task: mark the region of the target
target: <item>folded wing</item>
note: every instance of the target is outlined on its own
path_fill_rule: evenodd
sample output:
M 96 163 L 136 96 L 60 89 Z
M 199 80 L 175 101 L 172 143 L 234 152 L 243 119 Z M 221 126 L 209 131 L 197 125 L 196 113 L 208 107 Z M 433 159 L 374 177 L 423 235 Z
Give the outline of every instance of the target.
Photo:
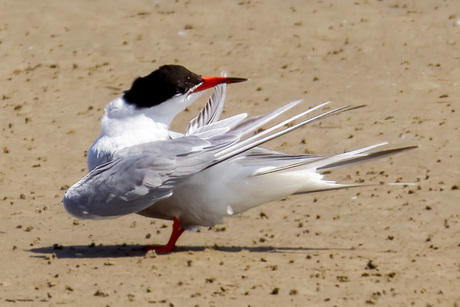
M 215 152 L 235 142 L 235 137 L 230 135 L 211 138 L 207 140 L 195 136 L 183 137 L 173 140 L 153 142 L 126 148 L 116 153 L 113 160 L 94 169 L 68 190 L 64 197 L 63 202 L 66 209 L 73 216 L 83 219 L 96 219 L 116 217 L 140 211 L 160 200 L 171 196 L 175 187 L 190 176 L 202 170 L 214 161 Z

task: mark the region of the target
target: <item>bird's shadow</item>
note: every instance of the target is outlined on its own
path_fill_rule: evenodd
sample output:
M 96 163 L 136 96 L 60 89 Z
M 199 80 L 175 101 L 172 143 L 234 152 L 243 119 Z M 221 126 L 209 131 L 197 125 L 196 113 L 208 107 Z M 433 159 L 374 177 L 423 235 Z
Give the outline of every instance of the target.
M 29 252 L 36 254 L 31 257 L 46 259 L 50 259 L 50 255 L 59 259 L 81 258 L 111 258 L 134 257 L 146 256 L 146 247 L 143 245 L 128 244 L 112 245 L 85 245 L 65 246 L 54 244 L 53 246 L 49 246 L 29 249 Z M 296 247 L 254 246 L 256 247 L 238 246 L 177 246 L 173 253 L 196 252 L 202 252 L 206 250 L 213 250 L 230 253 L 240 252 L 245 251 L 257 253 L 304 253 L 308 251 L 348 250 L 353 250 L 353 248 L 318 248 Z

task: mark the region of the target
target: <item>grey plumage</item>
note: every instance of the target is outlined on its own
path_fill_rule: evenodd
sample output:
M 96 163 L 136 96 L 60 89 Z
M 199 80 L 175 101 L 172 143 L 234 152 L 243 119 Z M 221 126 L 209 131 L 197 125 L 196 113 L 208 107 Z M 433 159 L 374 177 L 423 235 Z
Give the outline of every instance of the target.
M 93 219 L 115 217 L 140 211 L 160 200 L 171 196 L 173 189 L 190 176 L 202 170 L 214 162 L 215 153 L 222 149 L 227 147 L 235 142 L 237 138 L 231 134 L 223 136 L 214 136 L 207 140 L 194 136 L 188 136 L 166 141 L 158 141 L 125 148 L 116 153 L 112 161 L 99 166 L 89 173 L 77 183 L 66 193 L 63 202 L 68 212 L 79 218 L 88 218 Z

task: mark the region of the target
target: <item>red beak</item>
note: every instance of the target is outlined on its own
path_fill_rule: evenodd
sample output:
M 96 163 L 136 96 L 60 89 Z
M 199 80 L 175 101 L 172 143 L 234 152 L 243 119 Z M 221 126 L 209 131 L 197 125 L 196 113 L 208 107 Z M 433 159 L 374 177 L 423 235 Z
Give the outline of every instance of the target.
M 248 80 L 244 78 L 224 77 L 215 77 L 201 76 L 201 77 L 203 81 L 194 91 L 193 89 L 193 93 L 203 91 L 207 89 L 212 88 L 218 85 L 219 84 L 224 84 L 222 83 L 228 84 L 242 82 Z

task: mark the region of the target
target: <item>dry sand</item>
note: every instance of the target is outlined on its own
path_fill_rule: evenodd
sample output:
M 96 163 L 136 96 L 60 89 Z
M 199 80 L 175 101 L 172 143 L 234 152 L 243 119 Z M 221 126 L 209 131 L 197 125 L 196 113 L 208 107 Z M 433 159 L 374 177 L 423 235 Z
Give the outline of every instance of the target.
M 0 1 L 0 240 L 0 305 L 5 306 L 330 306 L 356 306 L 368 304 L 382 306 L 458 306 L 460 302 L 460 151 L 459 140 L 460 86 L 460 4 L 459 0 L 405 1 L 398 0 L 308 1 L 57 1 L 4 1 Z M 329 178 L 347 182 L 416 182 L 415 186 L 379 186 L 298 196 L 267 204 L 228 220 L 225 225 L 182 235 L 175 253 L 145 259 L 142 245 L 166 242 L 172 223 L 133 215 L 106 221 L 77 221 L 67 215 L 60 202 L 66 189 L 86 173 L 85 151 L 99 134 L 99 123 L 105 104 L 128 88 L 135 77 L 147 74 L 164 63 L 179 63 L 200 74 L 218 74 L 224 69 L 234 76 L 251 78 L 250 82 L 229 87 L 225 116 L 247 109 L 253 116 L 302 97 L 310 106 L 332 99 L 335 106 L 367 104 L 365 108 L 336 116 L 299 130 L 266 146 L 292 153 L 335 153 L 384 141 L 400 145 L 420 145 L 417 150 L 332 173 Z M 192 106 L 174 126 L 178 129 L 203 106 L 206 98 Z

